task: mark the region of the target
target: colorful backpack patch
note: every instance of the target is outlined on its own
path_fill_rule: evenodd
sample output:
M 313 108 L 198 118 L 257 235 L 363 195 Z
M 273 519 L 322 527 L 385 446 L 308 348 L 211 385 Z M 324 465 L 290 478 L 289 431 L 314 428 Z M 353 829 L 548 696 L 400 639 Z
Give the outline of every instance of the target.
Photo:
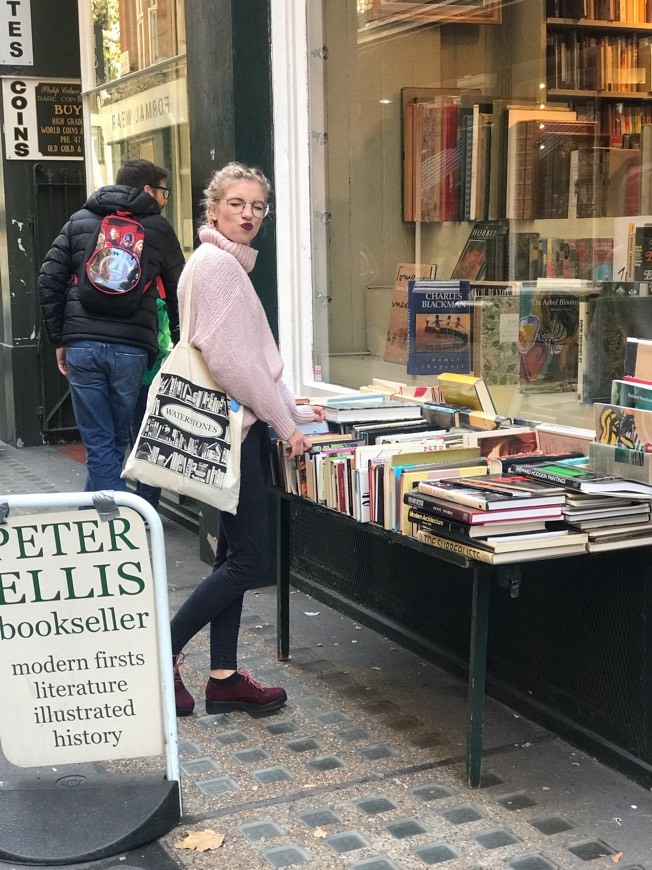
M 79 301 L 91 313 L 121 316 L 129 316 L 138 309 L 143 295 L 150 286 L 151 281 L 145 281 L 143 252 L 145 241 L 145 229 L 129 212 L 119 212 L 104 217 L 96 235 L 89 246 L 77 279 Z

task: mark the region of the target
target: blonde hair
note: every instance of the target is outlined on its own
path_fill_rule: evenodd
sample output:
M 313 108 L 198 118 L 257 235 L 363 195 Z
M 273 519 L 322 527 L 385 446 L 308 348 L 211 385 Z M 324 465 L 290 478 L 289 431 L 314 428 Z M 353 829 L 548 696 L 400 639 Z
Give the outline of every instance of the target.
M 264 192 L 265 202 L 268 198 L 271 190 L 271 184 L 261 170 L 255 167 L 250 167 L 237 162 L 230 162 L 214 173 L 204 192 L 204 198 L 202 202 L 204 213 L 204 225 L 212 226 L 212 221 L 209 217 L 208 212 L 209 206 L 224 198 L 227 188 L 234 182 L 243 180 L 256 182 L 260 184 Z

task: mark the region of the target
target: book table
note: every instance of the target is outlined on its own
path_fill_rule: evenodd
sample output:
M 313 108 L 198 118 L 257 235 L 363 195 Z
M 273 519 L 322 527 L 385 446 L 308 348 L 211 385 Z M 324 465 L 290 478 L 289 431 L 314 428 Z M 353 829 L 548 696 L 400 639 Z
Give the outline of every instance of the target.
M 492 578 L 497 578 L 499 584 L 514 598 L 518 597 L 521 578 L 520 564 L 516 555 L 514 564 L 493 565 L 471 560 L 457 554 L 421 543 L 407 536 L 392 532 L 372 524 L 365 524 L 363 529 L 370 534 L 380 536 L 399 545 L 416 549 L 436 559 L 468 570 L 472 586 L 470 646 L 469 653 L 466 752 L 467 782 L 471 788 L 480 788 L 482 758 L 485 690 L 487 666 L 487 645 L 489 621 L 489 598 Z M 276 533 L 277 540 L 276 563 L 277 585 L 277 658 L 286 662 L 290 657 L 289 639 L 290 623 L 289 607 L 290 581 L 291 502 L 298 502 L 312 510 L 325 512 L 332 517 L 332 510 L 275 488 L 271 490 L 277 498 Z M 360 527 L 358 522 L 342 514 L 337 514 L 341 521 Z

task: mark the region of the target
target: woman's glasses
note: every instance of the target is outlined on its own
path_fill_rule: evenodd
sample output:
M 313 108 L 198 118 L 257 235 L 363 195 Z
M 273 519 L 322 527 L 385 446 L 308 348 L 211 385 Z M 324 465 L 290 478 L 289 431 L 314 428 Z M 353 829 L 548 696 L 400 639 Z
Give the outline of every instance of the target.
M 229 212 L 234 215 L 238 215 L 242 213 L 246 205 L 250 204 L 253 215 L 261 219 L 265 217 L 269 212 L 269 205 L 268 205 L 262 201 L 249 201 L 239 198 L 229 198 L 225 200 Z

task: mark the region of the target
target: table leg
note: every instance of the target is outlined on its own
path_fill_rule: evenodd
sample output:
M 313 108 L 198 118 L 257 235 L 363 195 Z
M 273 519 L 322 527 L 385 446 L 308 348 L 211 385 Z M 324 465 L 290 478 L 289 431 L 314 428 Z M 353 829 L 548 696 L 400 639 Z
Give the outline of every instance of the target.
M 476 563 L 473 568 L 472 611 L 469 668 L 468 715 L 467 750 L 467 782 L 471 788 L 479 788 L 481 781 L 483 733 L 484 699 L 485 691 L 489 601 L 490 589 L 489 572 L 480 565 Z
M 277 541 L 277 658 L 282 661 L 290 659 L 289 648 L 289 586 L 290 564 L 290 504 L 287 498 L 279 498 L 276 523 Z

